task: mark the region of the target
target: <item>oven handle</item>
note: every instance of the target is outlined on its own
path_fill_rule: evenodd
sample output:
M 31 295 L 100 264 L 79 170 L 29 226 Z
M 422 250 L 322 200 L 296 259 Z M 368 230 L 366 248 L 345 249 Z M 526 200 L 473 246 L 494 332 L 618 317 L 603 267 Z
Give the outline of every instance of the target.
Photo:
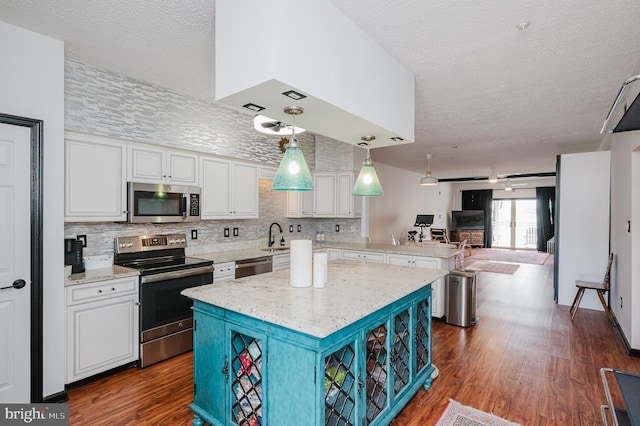
M 175 271 L 161 273 L 152 275 L 142 276 L 140 282 L 142 284 L 150 283 L 172 279 L 180 278 L 197 275 L 202 275 L 214 272 L 214 265 L 210 265 L 206 266 Z

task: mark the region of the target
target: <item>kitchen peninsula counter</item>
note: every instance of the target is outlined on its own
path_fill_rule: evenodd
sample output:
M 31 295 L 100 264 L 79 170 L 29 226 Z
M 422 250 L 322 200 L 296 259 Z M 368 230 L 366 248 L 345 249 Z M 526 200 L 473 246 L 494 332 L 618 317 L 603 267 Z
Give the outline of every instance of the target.
M 424 246 L 412 245 L 398 245 L 374 243 L 326 242 L 321 244 L 313 243 L 313 250 L 324 249 L 333 249 L 378 252 L 388 254 L 396 254 L 431 257 L 445 259 L 449 259 L 454 257 L 462 251 L 442 243 L 429 243 Z M 259 248 L 249 248 L 245 249 L 211 252 L 206 253 L 194 252 L 190 255 L 196 257 L 211 260 L 215 263 L 222 263 L 275 255 L 289 253 L 289 248 L 271 250 Z
M 185 290 L 181 293 L 194 300 L 194 402 L 190 406 L 195 414 L 193 425 L 271 424 L 276 425 L 301 424 L 329 425 L 339 422 L 352 425 L 371 424 L 389 424 L 420 387 L 430 388 L 434 368 L 431 363 L 431 283 L 445 276 L 448 271 L 439 269 L 417 270 L 402 266 L 346 260 L 333 260 L 328 263 L 328 279 L 324 288 L 292 288 L 289 283 L 289 270 L 284 270 Z

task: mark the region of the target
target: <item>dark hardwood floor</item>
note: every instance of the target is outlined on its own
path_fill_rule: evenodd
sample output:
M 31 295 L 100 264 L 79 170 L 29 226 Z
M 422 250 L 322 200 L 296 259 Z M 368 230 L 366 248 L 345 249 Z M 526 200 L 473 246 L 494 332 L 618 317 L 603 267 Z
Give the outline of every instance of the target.
M 553 300 L 551 258 L 545 265 L 524 264 L 512 275 L 483 272 L 478 275 L 477 310 L 480 321 L 474 328 L 462 328 L 435 321 L 433 327 L 433 362 L 441 372 L 429 391 L 420 390 L 393 422 L 393 426 L 415 426 L 434 425 L 451 399 L 524 425 L 602 425 L 599 409 L 605 398 L 598 370 L 606 366 L 640 374 L 640 358 L 628 357 L 617 330 L 609 324 L 603 312 L 580 309 L 574 321 L 570 320 L 568 307 L 556 306 Z M 132 368 L 69 391 L 70 425 L 191 425 L 192 415 L 188 407 L 192 400 L 192 354 L 188 353 L 143 370 Z

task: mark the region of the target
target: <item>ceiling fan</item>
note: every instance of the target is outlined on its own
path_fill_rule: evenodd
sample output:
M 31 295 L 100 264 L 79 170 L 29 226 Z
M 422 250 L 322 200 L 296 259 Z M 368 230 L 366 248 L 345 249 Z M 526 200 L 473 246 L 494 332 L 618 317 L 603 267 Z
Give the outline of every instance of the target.
M 286 128 L 286 124 L 280 121 L 274 121 L 268 121 L 260 123 L 261 128 L 269 129 L 275 132 L 279 132 L 281 129 Z

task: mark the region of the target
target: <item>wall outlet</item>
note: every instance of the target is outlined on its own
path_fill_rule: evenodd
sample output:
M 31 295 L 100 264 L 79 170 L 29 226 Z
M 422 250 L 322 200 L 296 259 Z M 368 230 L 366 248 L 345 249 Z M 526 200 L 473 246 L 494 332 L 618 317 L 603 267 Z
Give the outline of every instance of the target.
M 297 232 L 301 232 L 302 230 L 302 228 L 300 224 L 298 224 L 297 227 Z
M 77 240 L 82 241 L 82 245 L 83 247 L 87 247 L 87 235 L 85 234 L 80 234 L 82 235 L 77 235 L 76 238 Z
M 293 225 L 289 225 L 289 231 L 290 233 L 294 232 L 294 227 Z
M 235 237 L 239 236 L 239 230 L 236 226 L 234 229 L 233 227 L 233 236 Z
M 623 299 L 624 298 L 620 297 L 620 306 L 621 310 L 623 306 Z
M 340 232 L 340 226 L 341 225 L 337 224 L 335 226 L 335 232 Z
M 197 230 L 193 229 L 195 230 L 191 230 L 191 238 L 192 240 L 196 240 L 197 238 Z
M 224 237 L 229 237 L 230 235 L 230 228 L 224 228 Z

